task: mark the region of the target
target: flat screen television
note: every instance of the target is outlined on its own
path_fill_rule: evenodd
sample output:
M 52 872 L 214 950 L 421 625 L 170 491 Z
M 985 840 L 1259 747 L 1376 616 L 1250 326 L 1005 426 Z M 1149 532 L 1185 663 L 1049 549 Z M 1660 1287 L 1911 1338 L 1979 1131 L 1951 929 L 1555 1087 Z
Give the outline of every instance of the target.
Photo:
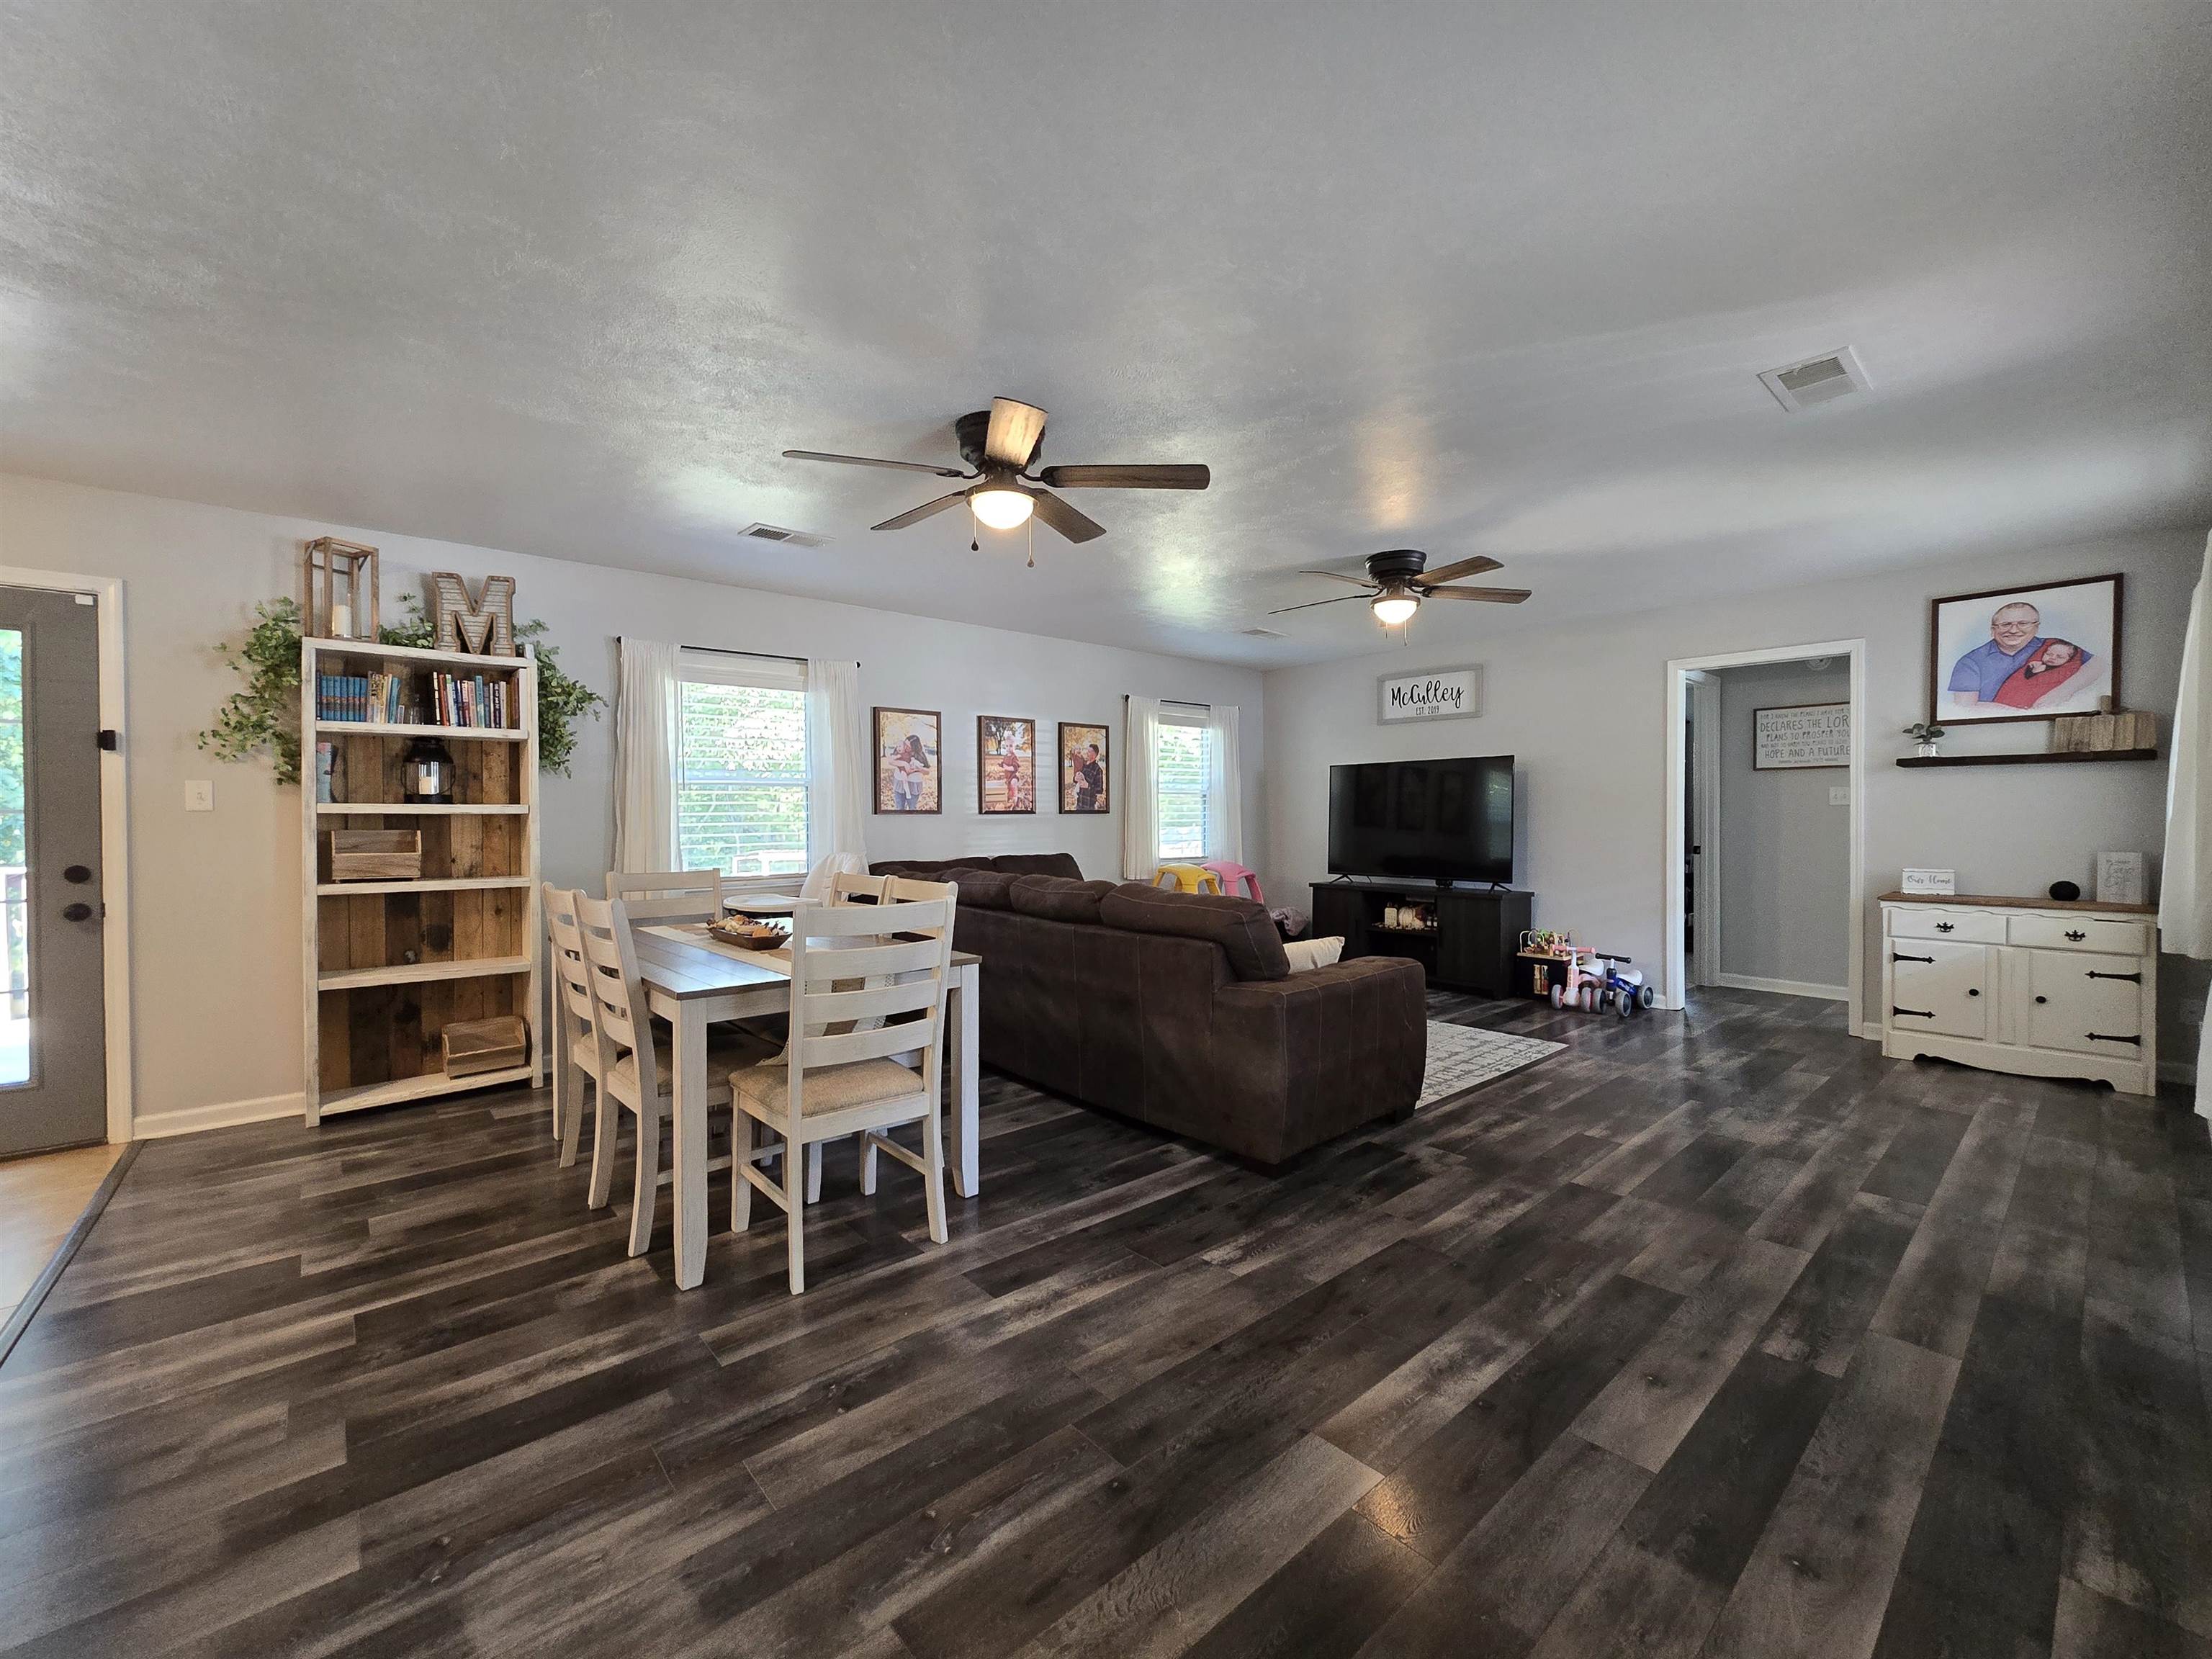
M 1337 765 L 1331 768 L 1328 868 L 1332 874 L 1498 883 L 1512 881 L 1515 806 L 1512 755 Z

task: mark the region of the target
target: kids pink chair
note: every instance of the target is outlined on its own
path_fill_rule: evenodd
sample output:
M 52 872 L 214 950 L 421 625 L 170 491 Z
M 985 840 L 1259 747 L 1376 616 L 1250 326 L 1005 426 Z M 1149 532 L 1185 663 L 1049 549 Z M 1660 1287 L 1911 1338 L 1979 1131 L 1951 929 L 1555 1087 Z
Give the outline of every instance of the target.
M 1251 899 L 1264 904 L 1264 898 L 1257 872 L 1231 860 L 1207 860 L 1201 867 L 1215 873 L 1221 882 L 1223 892 L 1232 896 L 1236 894 L 1241 883 Z

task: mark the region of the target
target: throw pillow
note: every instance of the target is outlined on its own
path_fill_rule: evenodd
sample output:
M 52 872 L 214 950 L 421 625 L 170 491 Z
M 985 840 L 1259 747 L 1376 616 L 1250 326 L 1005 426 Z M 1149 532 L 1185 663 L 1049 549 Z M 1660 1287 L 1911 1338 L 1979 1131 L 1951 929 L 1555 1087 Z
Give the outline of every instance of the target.
M 1292 974 L 1334 964 L 1340 959 L 1345 943 L 1344 937 L 1337 936 L 1285 943 L 1284 947 Z

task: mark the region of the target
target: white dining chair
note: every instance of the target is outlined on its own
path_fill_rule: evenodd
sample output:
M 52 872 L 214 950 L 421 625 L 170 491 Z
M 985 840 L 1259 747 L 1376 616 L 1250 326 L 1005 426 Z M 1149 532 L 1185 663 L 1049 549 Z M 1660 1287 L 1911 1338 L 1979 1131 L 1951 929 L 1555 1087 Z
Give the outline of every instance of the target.
M 872 905 L 803 905 L 793 915 L 791 952 L 791 1036 L 780 1057 L 735 1071 L 729 1080 L 737 1107 L 732 1230 L 746 1231 L 756 1187 L 787 1215 L 789 1290 L 795 1296 L 805 1290 L 803 1178 L 793 1150 L 856 1133 L 862 1135 L 861 1189 L 874 1191 L 877 1154 L 884 1152 L 922 1175 L 930 1238 L 945 1243 L 940 1088 L 944 1027 L 957 890 L 949 884 L 915 884 L 907 891 L 930 895 Z M 779 1134 L 784 1158 L 781 1188 L 758 1170 L 763 1127 Z M 884 1132 L 915 1121 L 922 1125 L 922 1152 L 915 1155 Z M 894 1055 L 916 1052 L 918 1066 L 902 1066 Z
M 559 1168 L 573 1167 L 578 1157 L 586 1084 L 597 1097 L 602 1073 L 591 976 L 576 910 L 580 892 L 543 884 L 554 993 L 554 1134 L 560 1146 Z
M 652 1018 L 637 965 L 630 920 L 621 900 L 594 900 L 578 893 L 574 908 L 594 1004 L 593 1030 L 599 1067 L 594 1149 L 588 1195 L 591 1208 L 605 1207 L 611 1200 L 619 1109 L 629 1110 L 635 1121 L 634 1189 L 629 1254 L 638 1256 L 648 1249 L 659 1186 L 673 1174 L 659 1169 L 661 1131 L 669 1120 L 672 1101 L 672 1044 Z M 708 1031 L 708 1107 L 731 1103 L 730 1077 L 771 1056 L 773 1048 L 733 1026 L 716 1025 Z M 708 1171 L 730 1166 L 730 1158 L 709 1160 Z
M 710 869 L 680 872 L 608 872 L 605 880 L 606 897 L 623 902 L 633 924 L 659 924 L 714 921 L 723 915 L 724 878 L 720 872 Z

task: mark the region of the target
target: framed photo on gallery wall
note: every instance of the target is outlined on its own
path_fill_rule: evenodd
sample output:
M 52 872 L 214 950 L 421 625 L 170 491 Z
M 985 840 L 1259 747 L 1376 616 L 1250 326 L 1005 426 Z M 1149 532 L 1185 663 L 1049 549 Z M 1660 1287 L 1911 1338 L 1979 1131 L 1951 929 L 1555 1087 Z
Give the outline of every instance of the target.
M 1036 720 L 1027 718 L 979 715 L 976 721 L 978 812 L 986 815 L 1033 814 L 1036 811 Z
M 937 814 L 942 811 L 940 712 L 879 707 L 872 710 L 874 761 L 874 811 L 878 814 Z
M 1929 699 L 1930 722 L 1945 726 L 2034 720 L 2099 712 L 2101 698 L 2120 699 L 2122 575 L 2114 574 L 1935 599 L 1930 601 Z
M 1058 728 L 1060 813 L 1104 814 L 1110 811 L 1108 730 L 1105 725 L 1060 722 Z

